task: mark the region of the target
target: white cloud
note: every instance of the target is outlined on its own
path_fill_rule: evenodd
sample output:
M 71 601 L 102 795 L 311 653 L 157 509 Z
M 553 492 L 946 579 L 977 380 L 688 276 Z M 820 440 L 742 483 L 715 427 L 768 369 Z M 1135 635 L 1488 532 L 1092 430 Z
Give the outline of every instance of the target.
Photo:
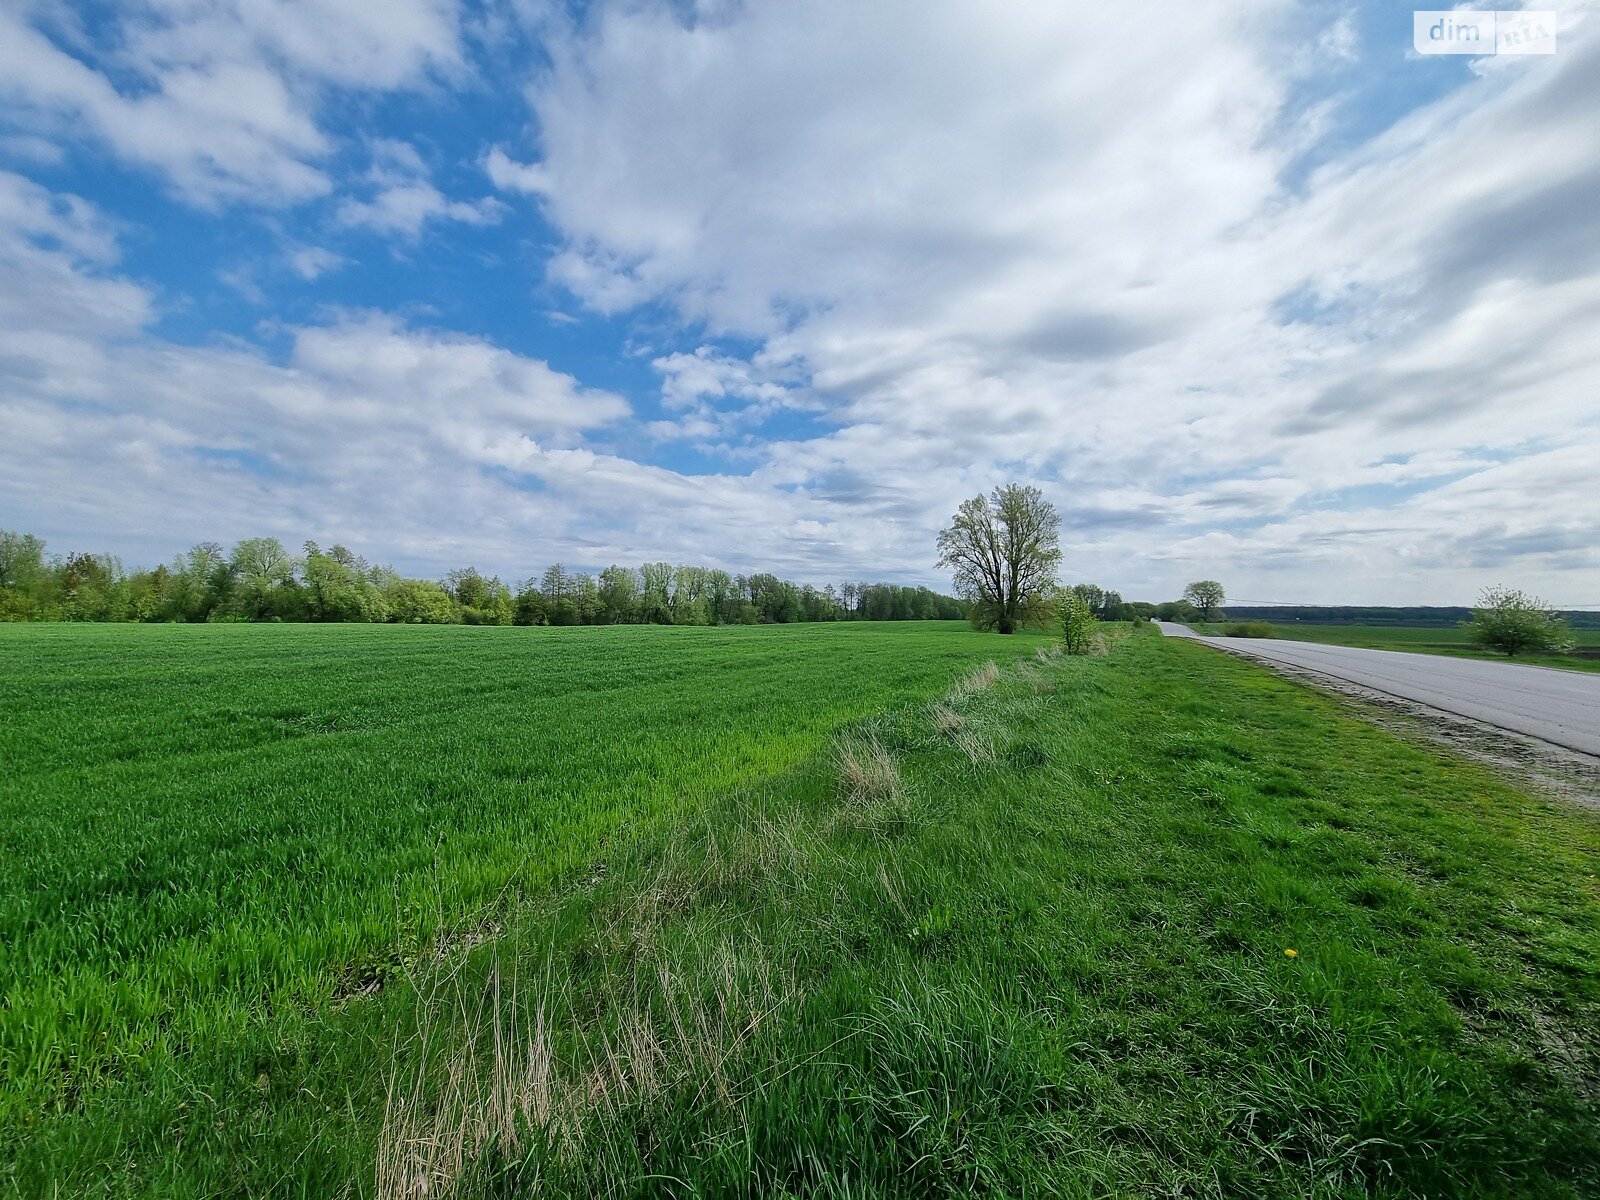
M 1600 281 L 1599 166 L 1589 125 L 1600 94 L 1600 43 L 1575 29 L 1556 58 L 1490 71 L 1290 188 L 1296 158 L 1331 129 L 1327 105 L 1291 103 L 1320 59 L 1346 69 L 1359 50 L 1348 19 L 1324 28 L 1312 54 L 1287 53 L 1283 31 L 1309 25 L 1290 4 L 1072 9 L 1049 3 L 1012 5 L 1004 22 L 961 2 L 865 6 L 827 0 L 811 5 L 752 4 L 689 23 L 660 5 L 609 5 L 553 49 L 554 66 L 531 84 L 537 153 L 491 152 L 488 171 L 500 187 L 532 193 L 567 238 L 548 275 L 601 313 L 661 301 L 714 334 L 750 338 L 806 375 L 842 427 L 824 438 L 774 445 L 757 478 L 781 482 L 821 511 L 892 524 L 900 550 L 885 560 L 912 565 L 958 497 L 1018 474 L 1041 481 L 1069 512 L 1087 512 L 1072 570 L 1137 587 L 1171 588 L 1189 568 L 1296 579 L 1369 600 L 1463 585 L 1422 550 L 1483 530 L 1519 576 L 1580 568 L 1539 556 L 1535 513 L 1517 510 L 1502 538 L 1488 513 L 1355 493 L 1401 464 L 1436 458 L 1497 481 L 1487 458 L 1596 450 L 1600 360 L 1588 342 Z M 665 401 L 687 411 L 701 436 L 716 428 L 703 402 L 740 379 L 740 367 L 706 352 L 662 357 Z M 1557 510 L 1589 511 L 1560 475 L 1542 501 Z
M 455 221 L 473 225 L 495 224 L 503 214 L 497 202 L 490 198 L 473 201 L 452 201 L 428 181 L 420 181 L 381 188 L 369 201 L 349 199 L 342 201 L 336 212 L 337 221 L 348 227 L 364 227 L 378 233 L 416 238 L 429 221 Z
M 485 160 L 485 171 L 496 187 L 506 191 L 519 192 L 534 195 L 542 194 L 546 187 L 546 176 L 539 166 L 516 162 L 509 158 L 501 147 L 492 147 Z
M 336 221 L 349 228 L 363 227 L 380 234 L 416 239 L 429 221 L 451 221 L 480 226 L 498 223 L 506 209 L 493 196 L 471 201 L 450 200 L 429 180 L 427 167 L 414 145 L 391 139 L 377 139 L 371 145 L 373 164 L 366 177 L 373 190 L 370 200 L 346 198 L 335 211 Z
M 332 147 L 317 121 L 317 110 L 329 88 L 393 88 L 461 68 L 455 3 L 442 0 L 398 0 L 377 6 L 357 0 L 210 0 L 152 0 L 119 9 L 116 21 L 96 41 L 53 6 L 0 9 L 0 95 L 12 106 L 11 119 L 31 123 L 34 133 L 58 140 L 92 134 L 128 161 L 160 171 L 183 197 L 205 206 L 229 201 L 272 206 L 326 194 L 331 185 L 320 164 Z
M 1255 598 L 1368 601 L 1465 600 L 1483 583 L 1507 578 L 1550 594 L 1600 587 L 1600 566 L 1584 539 L 1600 524 L 1590 466 L 1600 455 L 1600 361 L 1588 335 L 1600 314 L 1600 164 L 1590 127 L 1600 94 L 1600 41 L 1575 27 L 1552 58 L 1494 65 L 1377 137 L 1346 149 L 1349 98 L 1317 90 L 1318 72 L 1429 70 L 1360 42 L 1351 19 L 1290 2 L 1071 8 L 1046 0 L 1008 5 L 1007 20 L 960 1 L 680 6 L 602 2 L 575 31 L 541 8 L 550 58 L 528 85 L 537 144 L 453 147 L 504 193 L 531 197 L 559 234 L 545 276 L 603 314 L 651 305 L 640 321 L 668 420 L 631 421 L 624 401 L 481 337 L 424 330 L 369 312 L 290 328 L 283 358 L 243 345 L 178 346 L 150 334 L 153 293 L 116 273 L 114 228 L 85 203 L 0 175 L 0 331 L 6 506 L 49 532 L 130 529 L 164 553 L 179 539 L 265 532 L 335 536 L 405 562 L 477 561 L 496 570 L 662 557 L 776 569 L 800 578 L 895 575 L 932 581 L 932 536 L 959 500 L 1009 477 L 1038 480 L 1067 514 L 1070 575 L 1158 597 L 1203 574 Z M 408 86 L 464 68 L 451 9 L 240 3 L 131 9 L 120 59 L 31 15 L 0 32 L 0 84 L 40 137 L 87 127 L 200 203 L 285 201 L 333 190 L 320 108 L 331 89 Z M 504 220 L 508 206 L 443 194 L 445 146 L 374 137 L 366 176 L 339 182 L 333 220 L 403 239 Z M 754 464 L 747 474 L 686 475 L 627 457 L 683 438 Z M 281 232 L 285 266 L 308 282 L 350 263 Z M 763 444 L 762 421 L 801 407 L 829 432 Z
M 323 247 L 311 246 L 294 246 L 287 251 L 286 260 L 291 271 L 302 280 L 310 282 L 346 264 L 348 260 Z
M 148 321 L 153 307 L 149 293 L 137 284 L 105 273 L 118 257 L 113 229 L 94 208 L 76 196 L 54 194 L 20 176 L 0 171 L 0 303 L 0 347 L 19 353 L 31 343 L 30 330 L 51 337 L 66 332 L 113 337 L 134 333 Z

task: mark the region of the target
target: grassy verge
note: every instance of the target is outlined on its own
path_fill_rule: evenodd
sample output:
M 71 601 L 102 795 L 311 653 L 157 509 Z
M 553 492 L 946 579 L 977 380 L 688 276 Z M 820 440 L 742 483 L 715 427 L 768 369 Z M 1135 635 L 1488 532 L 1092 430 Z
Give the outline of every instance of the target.
M 1345 626 L 1260 622 L 1272 628 L 1271 636 L 1285 639 L 1355 647 L 1397 650 L 1555 667 L 1584 671 L 1600 671 L 1600 630 L 1578 630 L 1573 633 L 1580 654 L 1543 654 L 1521 655 L 1509 660 L 1505 655 L 1473 646 L 1459 627 Z M 1222 636 L 1235 622 L 1191 622 L 1191 628 L 1205 635 Z
M 396 1045 L 370 1189 L 387 1198 L 450 1194 L 844 1196 L 1191 1194 L 1268 1195 L 1587 1195 L 1600 1185 L 1595 1079 L 1600 1059 L 1600 900 L 1593 871 L 1600 835 L 1594 817 L 1525 797 L 1472 766 L 1442 759 L 1346 716 L 1329 700 L 1199 647 L 1133 636 L 1106 659 L 1048 660 L 969 680 L 939 701 L 858 723 L 832 754 L 601 864 L 590 887 L 425 981 L 414 1031 Z

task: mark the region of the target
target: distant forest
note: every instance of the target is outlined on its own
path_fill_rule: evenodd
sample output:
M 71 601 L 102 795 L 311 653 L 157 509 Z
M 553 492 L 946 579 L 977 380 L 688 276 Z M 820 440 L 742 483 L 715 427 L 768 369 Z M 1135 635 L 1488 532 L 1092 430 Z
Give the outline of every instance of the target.
M 1429 606 L 1397 607 L 1228 605 L 1229 614 L 1235 618 L 1267 621 L 1288 624 L 1395 626 L 1452 628 L 1471 618 L 1472 610 L 1467 607 Z M 1574 629 L 1600 629 L 1600 612 L 1571 611 L 1563 614 Z
M 154 569 L 126 570 L 115 556 L 89 554 L 47 555 L 44 541 L 31 535 L 0 531 L 0 621 L 202 622 L 227 621 L 340 622 L 558 626 L 626 624 L 720 625 L 855 620 L 964 619 L 966 602 L 922 588 L 878 583 L 849 583 L 821 588 L 791 583 L 771 574 L 733 575 L 721 570 L 656 562 L 637 567 L 611 566 L 594 575 L 568 571 L 558 564 L 514 586 L 469 567 L 449 572 L 441 581 L 408 578 L 386 566 L 374 566 L 345 547 L 306 542 L 301 553 L 291 553 L 275 538 L 248 538 L 227 551 L 218 543 L 204 543 Z

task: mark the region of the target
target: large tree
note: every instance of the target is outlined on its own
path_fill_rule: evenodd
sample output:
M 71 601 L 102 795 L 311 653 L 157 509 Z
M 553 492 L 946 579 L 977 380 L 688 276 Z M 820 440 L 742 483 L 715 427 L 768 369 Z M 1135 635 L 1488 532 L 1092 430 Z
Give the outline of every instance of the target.
M 975 625 L 1011 635 L 1019 625 L 1043 623 L 1049 619 L 1056 570 L 1061 558 L 1059 543 L 1060 515 L 1039 489 L 1030 485 L 1011 484 L 996 488 L 989 497 L 978 496 L 961 503 L 950 527 L 938 535 L 939 565 L 953 569 L 957 590 L 971 603 L 970 616 Z
M 1184 593 L 1184 600 L 1201 610 L 1207 619 L 1212 619 L 1217 615 L 1226 598 L 1223 586 L 1220 582 L 1213 580 L 1199 580 L 1189 584 Z

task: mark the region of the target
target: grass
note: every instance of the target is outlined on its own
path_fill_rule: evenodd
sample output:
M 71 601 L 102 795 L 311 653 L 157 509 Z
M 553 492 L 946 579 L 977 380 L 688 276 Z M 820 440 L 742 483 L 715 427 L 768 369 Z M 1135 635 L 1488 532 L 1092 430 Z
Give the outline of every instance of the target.
M 488 937 L 520 900 L 586 868 L 607 840 L 686 813 L 742 782 L 780 772 L 820 750 L 838 724 L 943 687 L 950 677 L 987 659 L 1002 643 L 956 623 L 700 630 L 636 627 L 588 630 L 277 626 L 0 626 L 0 759 L 0 857 L 0 1127 L 59 1127 L 94 1144 L 122 1145 L 121 1127 L 162 1130 L 209 1088 L 257 1080 L 288 1046 L 304 1057 L 343 1038 L 344 1010 L 439 945 Z M 313 1070 L 321 1089 L 338 1078 Z
M 1397 650 L 1506 661 L 1506 655 L 1477 648 L 1470 643 L 1464 630 L 1458 627 L 1319 625 L 1305 623 L 1259 622 L 1269 626 L 1273 637 L 1334 645 Z M 1600 672 L 1600 630 L 1575 630 L 1573 636 L 1581 655 L 1551 654 L 1521 655 L 1512 660 L 1519 663 Z M 1197 622 L 1190 625 L 1198 633 L 1221 636 L 1233 622 Z
M 1063 659 L 1009 669 L 988 684 L 862 723 L 843 737 L 893 756 L 908 810 L 879 824 L 859 821 L 857 773 L 836 756 L 729 799 L 683 831 L 627 849 L 597 889 L 558 902 L 444 977 L 413 1037 L 396 1048 L 388 1130 L 378 1151 L 380 1195 L 959 1196 L 974 1195 L 1588 1195 L 1600 1184 L 1594 1077 L 1600 1058 L 1600 901 L 1592 868 L 1600 834 L 1593 817 L 1522 796 L 1474 767 L 1438 758 L 1346 716 L 1329 700 L 1200 648 L 1138 637 L 1103 659 Z M 953 739 L 956 729 L 982 729 L 992 752 L 976 761 Z M 442 1163 L 432 1148 L 461 1145 L 467 1128 L 474 1154 Z M 1031 680 L 1044 670 L 1057 686 L 1043 694 Z
M 999 658 L 994 640 L 971 636 L 900 698 L 884 698 L 814 737 L 812 748 L 590 850 L 582 867 L 500 909 L 492 932 L 401 963 L 392 987 L 264 1039 L 241 1061 L 241 1046 L 144 1074 L 138 1096 L 111 1096 L 34 1129 L 11 1168 L 18 1192 L 109 1195 L 614 1196 L 1591 1195 L 1600 1187 L 1600 947 L 1599 822 L 1349 717 L 1334 701 L 1243 662 L 1156 635 L 1120 637 L 1107 656 Z M 940 635 L 886 631 L 905 658 Z

